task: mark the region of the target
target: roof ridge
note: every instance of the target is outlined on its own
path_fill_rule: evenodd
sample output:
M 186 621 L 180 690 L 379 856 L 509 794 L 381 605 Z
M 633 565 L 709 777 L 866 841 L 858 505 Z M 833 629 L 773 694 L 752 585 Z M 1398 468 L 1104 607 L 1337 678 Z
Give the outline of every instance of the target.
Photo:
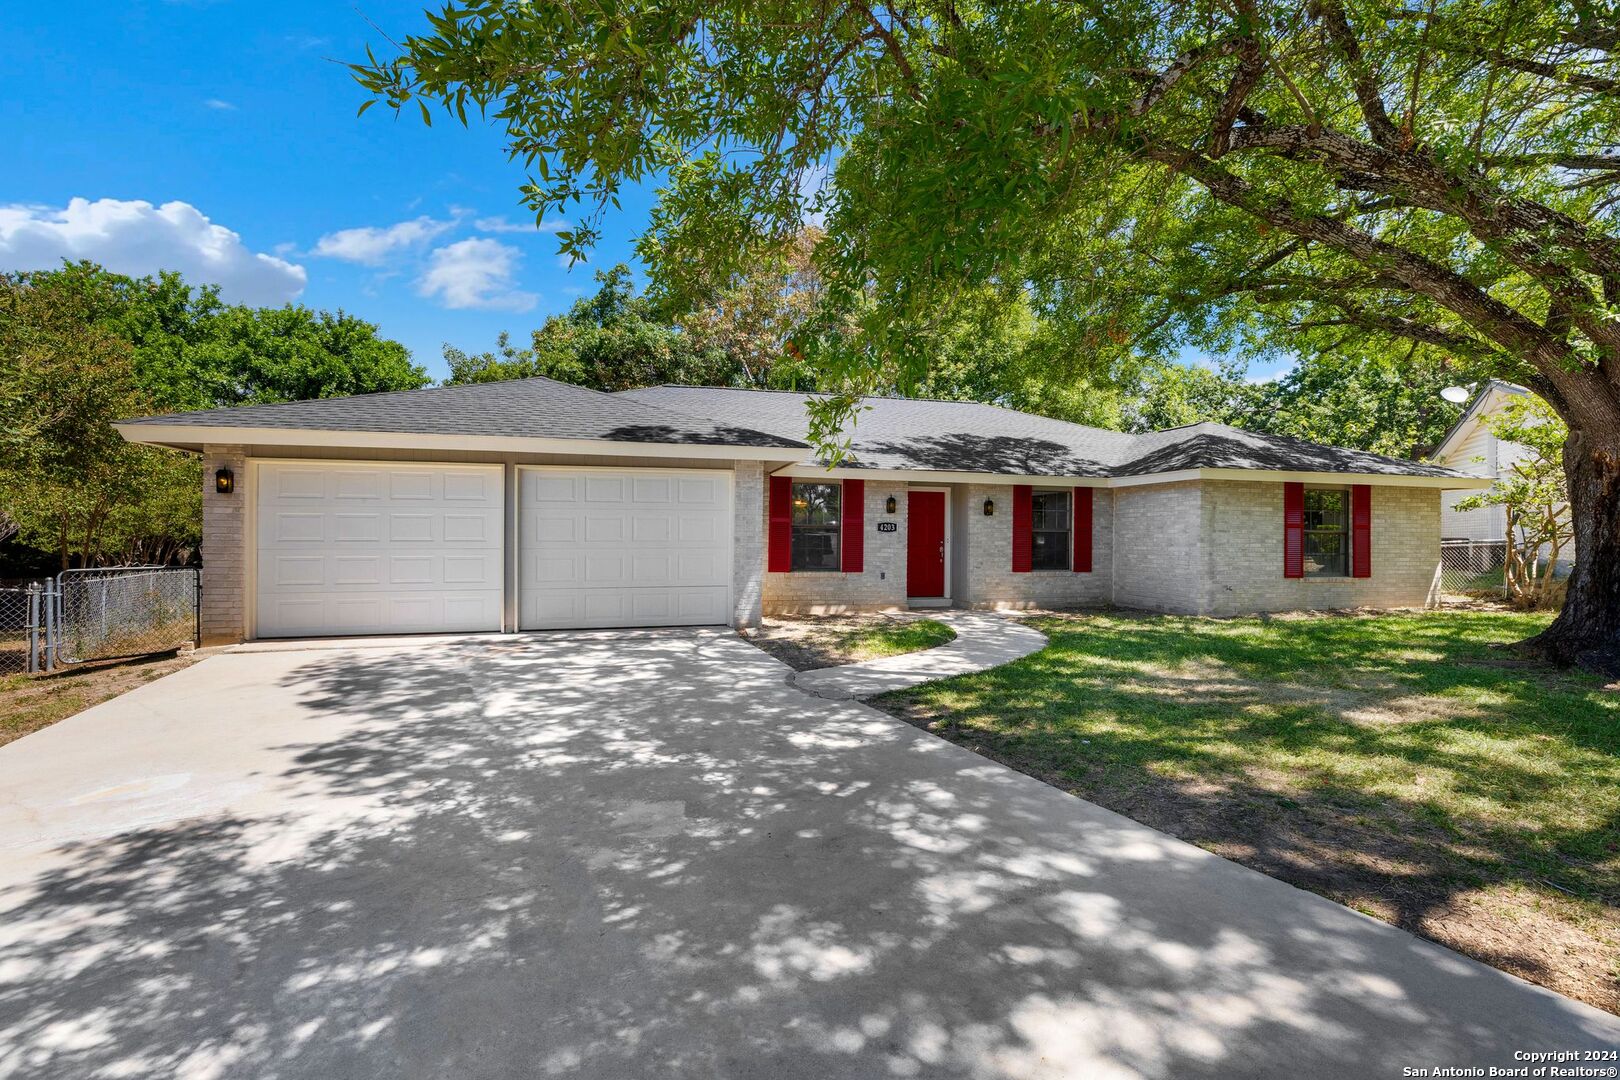
M 1029 412 L 990 402 L 901 395 L 868 395 L 859 400 L 886 401 L 925 402 L 935 404 L 960 405 L 991 409 L 1018 416 L 1031 417 L 1092 432 L 1128 437 L 1140 434 L 1082 424 L 1043 414 Z M 649 386 L 614 392 L 619 395 L 666 388 L 684 390 L 722 391 L 740 393 L 789 394 L 807 397 L 826 397 L 832 395 L 826 391 L 800 391 L 769 388 L 706 386 L 698 384 L 662 383 Z
M 371 400 L 388 397 L 401 397 L 432 392 L 457 391 L 479 391 L 489 388 L 527 382 L 545 382 L 585 390 L 591 389 L 541 375 L 531 375 L 514 379 L 452 384 L 448 383 L 405 389 L 365 391 L 324 397 L 265 402 L 246 402 L 178 412 L 151 414 L 118 421 L 123 423 L 165 418 L 176 415 L 276 408 L 319 402 L 362 399 Z

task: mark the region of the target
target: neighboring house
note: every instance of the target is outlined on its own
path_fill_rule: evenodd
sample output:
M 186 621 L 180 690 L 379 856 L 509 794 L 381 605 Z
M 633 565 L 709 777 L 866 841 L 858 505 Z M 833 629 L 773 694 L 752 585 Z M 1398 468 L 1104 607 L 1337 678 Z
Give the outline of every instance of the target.
M 1488 483 L 1444 468 L 1206 424 L 1141 435 L 1104 431 L 981 404 L 886 398 L 865 401 L 845 461 L 824 469 L 807 443 L 803 394 L 668 386 L 610 394 L 537 379 L 198 412 L 121 422 L 126 439 L 201 452 L 205 468 L 202 627 L 205 643 L 280 636 L 709 624 L 754 625 L 762 614 L 953 605 L 988 608 L 1118 606 L 1200 614 L 1355 607 L 1423 607 L 1437 600 L 1441 493 Z
M 1512 399 L 1530 393 L 1525 387 L 1492 379 L 1476 395 L 1430 457 L 1435 463 L 1466 474 L 1495 479 L 1505 474 L 1513 463 L 1528 455 L 1526 449 L 1518 444 L 1499 440 L 1491 431 L 1486 421 Z M 1444 495 L 1441 526 L 1442 539 L 1482 541 L 1500 543 L 1505 541 L 1506 513 L 1503 506 L 1492 505 L 1466 511 L 1454 510 L 1454 504 L 1476 492 L 1455 490 Z

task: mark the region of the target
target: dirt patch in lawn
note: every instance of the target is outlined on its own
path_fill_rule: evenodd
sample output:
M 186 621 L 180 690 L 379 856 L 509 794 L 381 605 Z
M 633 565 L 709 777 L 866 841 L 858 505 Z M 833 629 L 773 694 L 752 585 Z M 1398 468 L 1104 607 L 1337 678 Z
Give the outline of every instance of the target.
M 0 676 L 0 746 L 194 663 L 197 658 L 194 654 L 168 653 L 135 659 L 91 662 L 48 674 Z
M 874 699 L 870 704 L 1056 787 L 1561 993 L 1620 1015 L 1620 733 L 1614 702 L 1596 681 L 1541 666 L 1501 665 L 1495 646 L 1535 630 L 1534 617 L 1489 611 L 1442 615 L 1302 620 L 1191 620 L 1118 616 L 1039 622 L 1053 640 L 1046 652 L 1000 669 Z
M 942 623 L 914 613 L 865 613 L 859 614 L 765 618 L 759 628 L 748 635 L 751 642 L 795 670 L 800 671 L 843 665 L 935 647 L 954 639 L 955 633 Z

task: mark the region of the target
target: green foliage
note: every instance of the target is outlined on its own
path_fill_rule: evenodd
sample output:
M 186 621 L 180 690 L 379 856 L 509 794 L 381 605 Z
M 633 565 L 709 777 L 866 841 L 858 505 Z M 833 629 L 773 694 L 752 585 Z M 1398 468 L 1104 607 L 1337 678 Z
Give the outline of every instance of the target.
M 1484 423 L 1499 442 L 1521 446 L 1525 453 L 1511 463 L 1490 490 L 1458 501 L 1455 509 L 1466 511 L 1496 504 L 1505 508 L 1507 555 L 1504 566 L 1504 582 L 1512 598 L 1523 606 L 1533 608 L 1549 605 L 1558 595 L 1557 571 L 1562 550 L 1573 538 L 1568 481 L 1563 468 L 1563 456 L 1569 430 L 1542 399 L 1528 395 L 1511 398 L 1503 407 L 1485 418 Z
M 931 330 L 940 313 L 977 287 L 1020 291 L 1065 348 L 1053 351 L 1046 381 L 1113 385 L 1142 362 L 1193 347 L 1215 354 L 1389 354 L 1391 368 L 1452 366 L 1454 383 L 1490 373 L 1527 382 L 1563 403 L 1614 347 L 1608 282 L 1620 279 L 1612 231 L 1620 100 L 1611 4 L 1447 0 L 1402 12 L 1366 2 L 925 3 L 901 9 L 792 2 L 473 2 L 446 7 L 394 54 L 354 67 L 371 100 L 464 118 L 469 104 L 501 125 L 530 179 L 523 193 L 538 215 L 565 210 L 582 224 L 561 237 L 564 254 L 583 254 L 626 184 L 667 177 L 641 248 L 661 295 L 735 278 L 819 215 L 828 233 L 814 254 L 822 291 L 795 339 L 822 387 L 842 392 L 823 412 L 821 433 L 831 440 L 859 391 L 924 383 L 943 359 Z M 1415 446 L 1433 427 L 1425 418 L 1397 440 Z M 1324 422 L 1299 410 L 1292 423 L 1307 431 Z
M 532 335 L 529 349 L 515 348 L 506 334 L 500 336 L 496 352 L 472 355 L 447 345 L 443 353 L 450 368 L 449 385 L 542 376 L 610 392 L 667 382 L 703 385 L 739 385 L 742 368 L 718 349 L 705 346 L 658 317 L 650 301 L 635 290 L 628 268 L 622 264 L 595 275 L 600 288 L 595 295 L 578 300 L 567 314 L 549 317 Z
M 55 554 L 64 569 L 75 555 L 83 565 L 107 554 L 130 559 L 166 558 L 177 545 L 196 543 L 200 529 L 200 485 L 197 466 L 177 452 L 129 444 L 109 425 L 117 419 L 148 410 L 151 399 L 140 386 L 129 343 L 101 325 L 98 316 L 111 302 L 103 281 L 80 275 L 27 278 L 0 274 L 0 409 L 8 419 L 0 440 L 0 505 L 16 525 L 19 542 Z
M 196 460 L 175 452 L 127 444 L 109 425 L 115 420 L 151 413 L 421 387 L 428 380 L 401 344 L 379 338 L 375 326 L 349 316 L 294 307 L 259 309 L 223 304 L 213 286 L 192 289 L 175 273 L 135 279 L 80 262 L 57 270 L 0 277 L 5 306 L 0 316 L 0 401 L 8 420 L 0 447 L 0 509 L 19 526 L 18 541 L 55 554 L 61 563 L 165 561 L 200 540 L 200 470 Z
M 1439 390 L 1450 383 L 1452 373 L 1446 366 L 1403 355 L 1392 357 L 1381 354 L 1320 353 L 1302 357 L 1291 371 L 1273 382 L 1255 383 L 1246 380 L 1244 364 L 1228 362 L 1215 369 L 1157 362 L 1144 365 L 1138 390 L 1126 400 L 1126 425 L 1130 430 L 1147 431 L 1209 420 L 1261 432 L 1401 457 L 1417 457 L 1436 445 L 1462 410 L 1439 397 Z

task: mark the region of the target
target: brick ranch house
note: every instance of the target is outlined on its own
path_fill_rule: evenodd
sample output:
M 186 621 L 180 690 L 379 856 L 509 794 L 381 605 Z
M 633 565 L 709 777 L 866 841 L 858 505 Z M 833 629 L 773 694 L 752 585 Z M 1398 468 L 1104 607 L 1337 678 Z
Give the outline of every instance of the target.
M 1438 596 L 1441 493 L 1488 483 L 1445 468 L 1207 424 L 1133 436 L 981 404 L 888 398 L 867 400 L 843 463 L 825 469 L 806 442 L 804 394 L 664 385 L 614 394 L 538 379 L 194 412 L 120 422 L 126 439 L 201 453 L 204 466 L 202 636 L 208 645 L 265 637 L 714 624 L 753 626 L 762 615 L 935 606 L 1068 608 L 1109 605 L 1212 616 L 1295 609 L 1431 606 Z

